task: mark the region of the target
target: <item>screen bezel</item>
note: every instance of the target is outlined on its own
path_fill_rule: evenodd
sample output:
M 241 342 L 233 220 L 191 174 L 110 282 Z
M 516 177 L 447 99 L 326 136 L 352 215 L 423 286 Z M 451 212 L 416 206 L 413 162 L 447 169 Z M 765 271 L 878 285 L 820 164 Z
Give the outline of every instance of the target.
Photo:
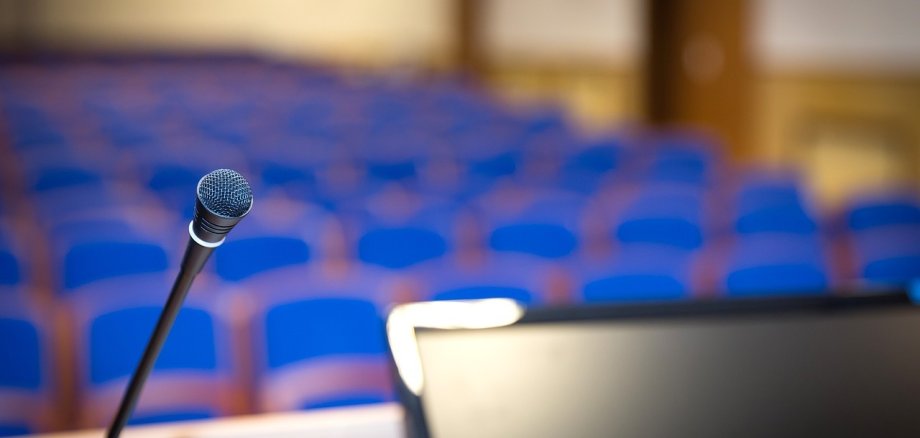
M 415 368 L 420 375 L 423 365 L 418 353 L 417 333 L 430 330 L 477 330 L 519 325 L 590 322 L 618 320 L 648 320 L 703 319 L 733 317 L 802 314 L 817 314 L 824 315 L 847 312 L 861 312 L 917 305 L 906 289 L 887 289 L 880 292 L 788 297 L 715 299 L 690 301 L 592 305 L 525 309 L 511 300 L 496 299 L 409 303 L 394 307 L 387 319 L 387 339 L 399 400 L 404 409 L 407 435 L 411 437 L 427 438 L 431 436 L 424 404 L 424 389 L 406 373 L 405 367 Z M 481 316 L 484 311 L 495 313 L 493 320 L 483 320 Z M 438 312 L 450 312 L 449 320 L 436 318 Z

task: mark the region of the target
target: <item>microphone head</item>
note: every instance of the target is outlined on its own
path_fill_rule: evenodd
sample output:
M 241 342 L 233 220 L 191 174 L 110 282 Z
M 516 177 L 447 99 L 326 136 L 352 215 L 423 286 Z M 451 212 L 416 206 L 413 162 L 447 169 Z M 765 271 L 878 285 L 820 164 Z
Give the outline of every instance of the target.
M 251 210 L 253 202 L 253 196 L 251 188 L 247 180 L 236 171 L 228 169 L 218 169 L 207 174 L 198 182 L 195 215 L 191 229 L 192 237 L 210 244 L 219 244 L 227 233 Z
M 247 214 L 252 205 L 253 195 L 250 185 L 243 176 L 234 170 L 226 169 L 218 169 L 202 177 L 197 186 L 197 195 L 203 206 L 213 213 L 228 218 L 240 218 Z

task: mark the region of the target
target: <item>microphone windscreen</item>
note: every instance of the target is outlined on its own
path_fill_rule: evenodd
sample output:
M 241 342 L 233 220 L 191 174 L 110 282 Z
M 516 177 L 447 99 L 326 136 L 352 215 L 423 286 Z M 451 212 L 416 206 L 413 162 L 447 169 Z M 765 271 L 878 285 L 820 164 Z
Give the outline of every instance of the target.
M 226 218 L 238 218 L 244 216 L 252 206 L 253 194 L 248 181 L 236 171 L 228 169 L 217 169 L 204 176 L 199 182 L 197 190 L 197 196 L 203 206 L 213 213 Z

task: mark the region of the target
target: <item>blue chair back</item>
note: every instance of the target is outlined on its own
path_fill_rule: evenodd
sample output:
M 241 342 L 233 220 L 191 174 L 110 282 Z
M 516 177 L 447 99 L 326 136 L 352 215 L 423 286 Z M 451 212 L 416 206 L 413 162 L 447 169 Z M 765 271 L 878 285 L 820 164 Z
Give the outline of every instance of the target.
M 88 354 L 89 366 L 88 385 L 95 386 L 129 376 L 133 373 L 162 309 L 158 306 L 132 306 L 97 315 L 89 322 Z M 160 371 L 173 370 L 218 371 L 222 365 L 219 359 L 214 316 L 206 310 L 185 305 L 179 314 L 154 367 L 153 375 Z
M 615 240 L 626 244 L 643 243 L 668 245 L 689 250 L 699 248 L 703 243 L 703 235 L 701 223 L 702 207 L 700 197 L 696 194 L 683 191 L 659 190 L 653 189 L 641 195 L 628 207 L 615 231 Z
M 41 372 L 45 369 L 41 345 L 42 344 L 38 328 L 30 321 L 24 318 L 6 317 L 0 317 L 0 357 L 4 358 L 0 362 L 0 388 L 9 388 L 39 391 L 44 384 Z
M 899 198 L 895 199 L 880 199 L 867 201 L 855 206 L 848 212 L 847 219 L 849 228 L 854 231 L 860 231 L 878 227 L 897 225 L 920 225 L 920 203 L 910 198 Z
M 905 284 L 920 278 L 920 249 L 916 254 L 894 255 L 889 257 L 881 258 L 866 263 L 861 272 L 862 278 L 876 283 Z
M 446 239 L 440 234 L 432 230 L 416 227 L 407 226 L 403 227 L 382 227 L 369 230 L 358 241 L 358 256 L 362 261 L 392 269 L 399 269 L 406 268 L 424 261 L 430 260 L 440 257 L 446 253 L 448 248 Z
M 612 302 L 657 301 L 687 298 L 689 290 L 689 275 L 692 252 L 666 245 L 648 244 L 629 244 L 621 246 L 614 260 L 588 272 L 581 288 L 582 298 L 587 302 Z
M 797 187 L 793 181 L 771 179 L 764 181 L 752 181 L 746 184 L 739 197 L 738 206 L 738 215 L 735 222 L 736 231 L 740 233 L 773 232 L 780 232 L 800 234 L 811 234 L 817 231 L 817 225 L 813 219 L 806 210 Z
M 282 303 L 269 308 L 263 318 L 266 353 L 266 365 L 270 371 L 290 364 L 322 357 L 341 355 L 367 355 L 382 356 L 386 351 L 383 321 L 373 303 L 365 300 L 346 298 L 318 298 Z
M 765 234 L 757 236 L 746 237 L 742 236 L 737 244 L 725 278 L 725 286 L 728 294 L 732 296 L 806 294 L 826 293 L 829 282 L 820 242 L 812 236 L 801 236 L 786 234 Z
M 513 252 L 527 254 L 549 259 L 558 259 L 566 257 L 575 252 L 580 244 L 578 235 L 581 216 L 585 200 L 581 197 L 563 193 L 550 192 L 538 195 L 538 200 L 521 211 L 514 213 L 511 217 L 495 219 L 489 238 L 489 245 L 494 251 Z
M 561 258 L 569 255 L 574 252 L 578 245 L 578 240 L 573 231 L 560 224 L 540 223 L 525 223 L 527 222 L 501 226 L 492 231 L 489 242 L 492 249 L 498 251 L 508 251 L 525 253 L 547 258 Z
M 901 225 L 891 224 L 865 228 L 852 234 L 855 260 L 862 279 L 877 283 L 904 284 L 920 277 L 920 224 L 912 224 Z
M 217 274 L 223 279 L 229 281 L 240 281 L 260 273 L 286 267 L 294 266 L 306 263 L 310 260 L 311 254 L 310 247 L 302 239 L 284 236 L 261 236 L 238 239 L 229 239 L 215 255 L 215 266 Z
M 20 264 L 17 257 L 14 254 L 11 249 L 0 246 L 0 286 L 15 286 L 19 284 L 21 280 L 21 271 Z M 2 245 L 2 241 L 0 241 L 0 245 Z
M 826 274 L 820 265 L 809 263 L 783 263 L 748 267 L 735 270 L 729 274 L 725 282 L 729 296 L 785 295 L 792 294 L 817 294 L 826 293 L 828 282 Z
M 665 274 L 640 273 L 628 274 L 624 273 L 594 280 L 585 284 L 582 289 L 582 297 L 587 302 L 623 302 L 671 300 L 684 298 L 688 295 L 686 285 L 673 276 Z
M 32 189 L 36 192 L 44 192 L 58 189 L 82 186 L 90 186 L 99 185 L 102 181 L 102 177 L 98 174 L 90 170 L 72 167 L 57 167 L 42 170 L 37 176 L 32 185 Z
M 65 254 L 62 270 L 63 274 L 63 285 L 65 289 L 70 290 L 99 280 L 136 274 L 158 273 L 166 270 L 168 266 L 166 251 L 160 245 L 135 241 L 102 240 L 78 243 L 70 247 Z

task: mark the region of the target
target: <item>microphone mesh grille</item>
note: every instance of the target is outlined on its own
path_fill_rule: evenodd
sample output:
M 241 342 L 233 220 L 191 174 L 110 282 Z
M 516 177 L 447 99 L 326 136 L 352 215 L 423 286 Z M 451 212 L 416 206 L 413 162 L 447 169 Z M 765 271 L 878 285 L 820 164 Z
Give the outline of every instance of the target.
M 209 173 L 202 178 L 198 185 L 198 196 L 204 206 L 209 210 L 221 216 L 232 218 L 240 217 L 247 213 L 252 203 L 253 197 L 251 187 L 244 177 L 236 171 L 228 169 L 219 169 Z

